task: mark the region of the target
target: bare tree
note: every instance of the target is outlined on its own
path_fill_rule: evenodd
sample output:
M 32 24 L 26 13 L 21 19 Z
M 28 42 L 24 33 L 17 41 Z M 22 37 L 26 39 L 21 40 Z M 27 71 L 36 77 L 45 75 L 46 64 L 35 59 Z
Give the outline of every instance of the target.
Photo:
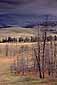
M 44 63 L 45 51 L 46 39 L 46 32 L 44 32 L 43 39 L 43 51 L 42 62 L 42 67 L 43 79 L 44 77 Z
M 40 39 L 39 32 L 39 27 L 38 30 L 38 40 L 37 44 L 38 50 L 38 55 L 35 49 L 34 50 L 35 55 L 37 63 L 37 66 L 39 70 L 39 77 L 42 78 L 41 70 L 40 61 L 40 41 L 39 37 Z
M 5 47 L 6 49 L 6 56 L 8 56 L 8 47 L 7 43 Z
M 53 48 L 54 50 L 53 45 L 53 41 L 51 39 L 50 44 L 50 54 L 51 52 L 50 57 L 50 73 L 53 78 L 54 65 L 54 53 Z
M 57 64 L 57 59 L 56 58 L 57 48 L 56 41 L 56 37 L 55 35 L 54 44 L 54 61 L 55 67 L 54 65 L 55 69 L 55 73 L 56 73 L 55 76 L 57 76 L 57 70 L 56 72 L 57 69 L 56 70 L 57 66 L 56 68 Z

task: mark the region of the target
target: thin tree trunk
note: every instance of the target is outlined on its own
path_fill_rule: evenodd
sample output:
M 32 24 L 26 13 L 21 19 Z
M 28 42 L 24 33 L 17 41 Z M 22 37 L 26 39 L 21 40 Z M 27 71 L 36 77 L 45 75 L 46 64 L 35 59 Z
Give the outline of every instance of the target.
M 8 45 L 6 43 L 6 56 L 8 56 Z
M 37 55 L 35 48 L 34 50 L 37 63 L 37 64 L 39 71 L 39 77 L 42 78 L 41 70 L 40 61 L 40 41 L 39 37 L 40 39 L 39 32 L 39 27 L 38 29 L 38 40 L 37 45 L 38 49 L 38 53 Z
M 44 62 L 45 50 L 46 38 L 46 32 L 44 32 L 44 36 L 43 39 L 44 37 L 43 46 L 43 51 L 42 62 L 42 67 L 43 77 L 44 79 Z
M 57 60 L 56 57 L 56 41 L 54 39 L 54 58 L 55 70 L 55 74 L 56 72 L 55 76 L 57 76 L 56 69 Z
M 40 63 L 40 57 L 37 56 L 36 54 L 37 54 L 35 49 L 34 48 L 35 58 L 36 56 L 37 65 L 39 69 L 39 77 L 42 78 L 41 70 Z

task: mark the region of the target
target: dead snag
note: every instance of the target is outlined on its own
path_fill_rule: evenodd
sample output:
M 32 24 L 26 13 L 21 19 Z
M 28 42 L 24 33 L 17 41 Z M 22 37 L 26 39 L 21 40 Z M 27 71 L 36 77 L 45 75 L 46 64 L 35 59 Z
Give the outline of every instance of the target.
M 34 51 L 37 63 L 37 66 L 39 70 L 39 77 L 42 78 L 41 70 L 40 61 L 40 34 L 39 33 L 40 29 L 38 27 L 38 33 L 37 37 L 38 35 L 37 47 L 38 54 L 37 55 L 35 48 Z
M 51 49 L 50 54 L 51 52 L 50 57 L 50 73 L 53 78 L 53 73 L 54 69 L 53 71 L 54 67 L 54 61 L 53 56 L 54 58 L 53 54 L 54 56 L 53 52 L 54 54 L 53 49 L 53 41 L 51 39 L 50 44 L 50 51 Z
M 56 68 L 57 62 L 56 56 L 57 48 L 56 41 L 56 37 L 55 35 L 54 44 L 54 58 L 55 70 L 55 76 L 57 76 Z
M 43 39 L 43 51 L 42 62 L 42 67 L 43 77 L 44 79 L 44 62 L 45 50 L 46 38 L 46 32 L 44 32 Z
M 7 43 L 5 47 L 6 49 L 6 56 L 8 56 L 8 47 Z
M 39 77 L 42 78 L 41 70 L 40 63 L 40 56 L 37 56 L 36 50 L 34 48 L 34 51 L 37 63 L 37 66 L 39 70 Z

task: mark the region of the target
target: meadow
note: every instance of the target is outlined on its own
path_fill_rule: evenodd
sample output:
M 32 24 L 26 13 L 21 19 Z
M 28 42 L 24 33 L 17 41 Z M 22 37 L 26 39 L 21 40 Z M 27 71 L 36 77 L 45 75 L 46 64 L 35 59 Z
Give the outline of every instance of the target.
M 54 69 L 52 68 L 53 66 L 52 65 L 56 66 L 55 65 L 54 62 L 53 62 L 56 56 L 57 56 L 57 41 L 54 43 L 54 41 L 51 41 L 51 42 L 46 42 L 46 44 L 45 44 L 45 54 L 44 55 L 45 56 L 45 64 L 44 65 L 45 66 L 45 69 L 44 69 L 45 70 L 45 78 L 41 78 L 39 77 L 39 71 L 37 70 L 37 60 L 36 60 L 36 55 L 38 55 L 38 51 L 39 50 L 37 46 L 38 46 L 38 44 L 40 45 L 40 59 L 41 59 L 40 63 L 41 62 L 41 66 L 42 66 L 43 47 L 44 43 L 43 42 L 40 42 L 40 44 L 36 42 L 26 42 L 26 43 L 23 43 L 23 42 L 19 43 L 18 41 L 17 43 L 0 43 L 0 85 L 29 85 L 30 84 L 30 85 L 57 85 L 57 78 L 54 77 L 56 76 L 57 68 L 53 70 L 50 69 Z M 24 36 L 25 37 L 25 36 L 34 36 L 35 33 L 35 29 L 32 30 L 32 29 L 29 29 L 27 30 L 27 29 L 20 30 L 19 28 L 17 31 L 16 29 L 6 29 L 5 31 L 4 29 L 1 29 L 0 32 L 2 33 L 0 34 L 0 39 L 5 37 L 5 38 L 9 36 L 16 37 L 18 38 L 19 36 Z M 51 75 L 50 76 L 48 75 L 47 71 L 49 71 L 49 69 L 51 70 Z M 52 65 L 49 63 L 48 65 L 48 61 L 51 59 L 53 64 Z M 15 71 L 14 68 L 12 69 L 12 66 L 14 66 L 14 67 L 17 66 L 17 68 L 15 68 Z M 35 54 L 34 48 L 36 49 L 36 55 Z M 49 67 L 49 64 L 50 64 L 51 68 L 48 68 Z M 56 52 L 54 53 L 54 49 Z M 25 70 L 25 67 L 26 67 L 26 70 Z M 48 68 L 46 71 L 46 68 Z M 22 67 L 23 69 L 21 69 Z M 41 69 L 41 71 L 43 70 Z M 56 46 L 55 46 L 56 43 Z M 19 68 L 19 67 L 21 67 Z M 28 71 L 28 70 L 30 70 Z M 20 72 L 20 71 L 22 71 Z M 25 30 L 26 30 L 26 31 Z M 53 34 L 52 34 L 53 35 Z M 55 47 L 56 47 L 56 48 Z M 38 50 L 37 49 L 38 49 Z M 56 58 L 57 59 L 57 58 Z M 56 61 L 57 62 L 57 61 Z M 36 63 L 35 62 L 36 62 Z M 24 67 L 24 68 L 23 67 Z M 30 72 L 29 72 L 30 71 Z M 37 72 L 36 72 L 37 71 Z

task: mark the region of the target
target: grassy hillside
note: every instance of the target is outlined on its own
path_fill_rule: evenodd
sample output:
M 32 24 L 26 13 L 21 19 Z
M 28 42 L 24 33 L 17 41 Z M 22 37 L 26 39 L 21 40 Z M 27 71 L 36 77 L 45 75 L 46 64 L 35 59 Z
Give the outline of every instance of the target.
M 33 35 L 37 32 L 36 31 L 35 29 L 28 28 L 30 29 L 24 28 L 12 27 L 10 28 L 4 28 L 0 29 L 0 38 L 7 38 L 8 36 L 13 37 L 19 38 L 17 37 L 22 36 L 24 37 L 27 36 L 35 36 Z

